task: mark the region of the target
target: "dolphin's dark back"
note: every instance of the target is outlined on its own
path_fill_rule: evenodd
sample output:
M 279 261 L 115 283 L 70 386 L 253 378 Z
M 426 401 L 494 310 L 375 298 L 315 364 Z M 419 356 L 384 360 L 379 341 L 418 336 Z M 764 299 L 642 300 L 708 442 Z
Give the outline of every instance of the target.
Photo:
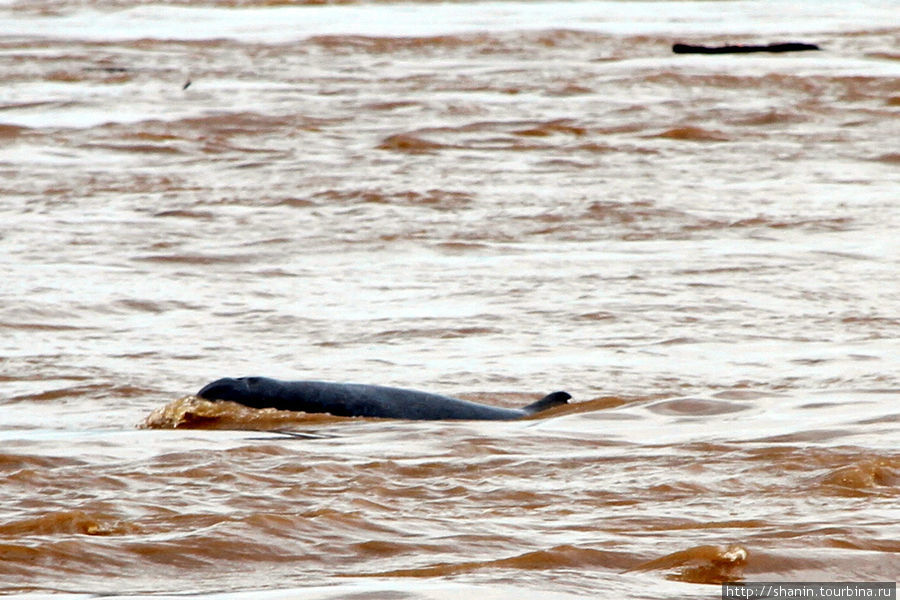
M 283 381 L 260 377 L 226 378 L 211 383 L 196 393 L 199 397 L 211 400 L 227 400 L 258 408 L 271 408 L 312 413 L 329 413 L 334 415 L 419 420 L 510 420 L 517 419 L 566 402 L 571 397 L 564 392 L 556 392 L 535 403 L 519 409 L 497 407 L 425 392 L 375 385 L 334 383 L 318 381 Z
M 329 408 L 326 412 L 343 416 L 355 416 L 423 420 L 464 419 L 469 420 L 509 420 L 519 418 L 525 415 L 524 411 L 490 406 L 426 392 L 366 384 L 340 384 L 307 381 L 288 383 L 289 387 L 309 398 L 314 393 L 321 406 Z

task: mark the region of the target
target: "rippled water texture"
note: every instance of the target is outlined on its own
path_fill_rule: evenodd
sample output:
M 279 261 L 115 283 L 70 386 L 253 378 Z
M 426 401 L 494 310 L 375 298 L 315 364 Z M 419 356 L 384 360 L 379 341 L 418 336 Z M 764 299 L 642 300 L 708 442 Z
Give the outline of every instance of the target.
M 894 2 L 649 2 L 355 3 L 307 6 L 261 1 L 150 2 L 4 1 L 0 12 L 0 593 L 198 594 L 217 598 L 628 598 L 717 597 L 719 581 L 896 581 L 900 572 L 900 455 L 898 448 L 900 273 L 900 31 Z M 213 378 L 250 375 L 399 385 L 504 406 L 521 406 L 560 388 L 574 395 L 573 405 L 514 422 L 411 422 L 338 418 L 207 403 L 191 395 Z M 817 43 L 822 51 L 779 55 L 675 56 L 671 44 L 755 44 L 787 41 Z

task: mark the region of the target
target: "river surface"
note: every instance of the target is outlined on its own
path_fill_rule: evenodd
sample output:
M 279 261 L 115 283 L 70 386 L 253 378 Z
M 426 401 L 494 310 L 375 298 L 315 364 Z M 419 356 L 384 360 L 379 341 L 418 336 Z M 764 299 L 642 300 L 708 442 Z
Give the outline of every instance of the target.
M 293 4 L 279 1 L 3 0 L 0 17 L 0 592 L 53 598 L 166 594 L 222 599 L 715 598 L 723 581 L 896 581 L 900 576 L 900 14 L 894 1 L 630 1 Z M 513 422 L 411 422 L 309 415 L 204 402 L 191 395 L 212 379 L 245 375 L 371 383 L 413 388 L 504 406 L 522 406 L 558 389 L 573 394 L 572 405 Z M 789 54 L 674 55 L 671 44 L 761 44 L 792 41 L 816 43 L 822 50 Z

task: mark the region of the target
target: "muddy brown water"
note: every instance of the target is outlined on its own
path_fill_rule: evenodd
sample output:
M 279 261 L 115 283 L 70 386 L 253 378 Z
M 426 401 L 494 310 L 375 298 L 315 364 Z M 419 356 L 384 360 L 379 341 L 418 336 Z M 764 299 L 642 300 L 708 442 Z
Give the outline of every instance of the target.
M 722 581 L 896 581 L 900 572 L 900 359 L 900 119 L 900 32 L 892 2 L 650 2 L 356 3 L 308 6 L 266 2 L 95 3 L 46 0 L 0 4 L 0 594 L 191 594 L 219 598 L 436 598 L 717 597 Z M 516 422 L 414 422 L 334 418 L 207 403 L 190 395 L 213 378 L 254 374 L 411 387 L 506 406 L 521 406 L 559 388 L 574 395 L 573 405 Z M 670 45 L 780 42 L 817 42 L 823 51 L 780 55 L 678 56 Z

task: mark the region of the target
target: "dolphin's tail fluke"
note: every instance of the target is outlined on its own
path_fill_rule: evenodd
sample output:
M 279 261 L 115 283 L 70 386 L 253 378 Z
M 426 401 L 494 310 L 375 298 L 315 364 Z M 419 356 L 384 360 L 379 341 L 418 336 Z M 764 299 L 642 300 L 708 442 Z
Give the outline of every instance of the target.
M 546 396 L 540 400 L 532 404 L 526 406 L 521 409 L 530 414 L 534 414 L 559 405 L 567 404 L 572 397 L 571 395 L 564 391 L 557 391 Z

